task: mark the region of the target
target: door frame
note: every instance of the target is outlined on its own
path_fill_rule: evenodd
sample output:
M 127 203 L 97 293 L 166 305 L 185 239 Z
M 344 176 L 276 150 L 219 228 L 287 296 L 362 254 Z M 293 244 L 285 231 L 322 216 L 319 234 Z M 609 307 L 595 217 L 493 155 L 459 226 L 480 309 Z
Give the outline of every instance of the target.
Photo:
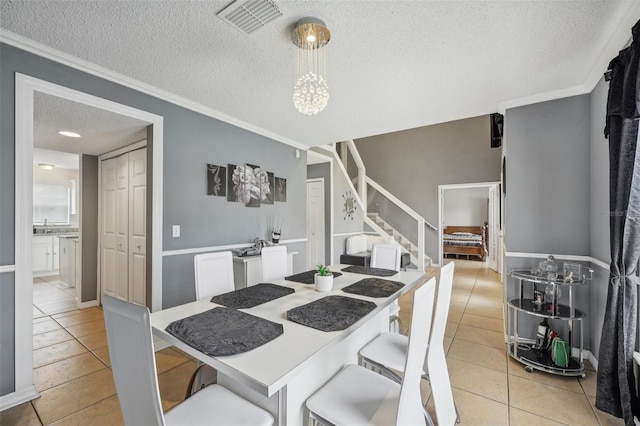
M 323 205 L 322 214 L 322 243 L 323 247 L 322 256 L 324 260 L 322 264 L 332 263 L 330 262 L 326 262 L 326 232 L 325 219 L 326 221 L 325 212 L 326 207 L 325 186 L 325 181 L 324 176 L 320 178 L 308 178 L 306 182 L 307 182 L 307 235 L 307 256 L 309 255 L 309 223 L 308 218 L 309 204 L 308 197 L 309 193 L 308 188 L 309 183 L 322 183 L 322 201 Z M 307 257 L 307 267 L 313 268 L 317 265 L 309 265 L 309 258 Z
M 329 205 L 329 229 L 325 229 L 325 242 L 328 234 L 329 238 L 329 259 L 325 259 L 326 264 L 333 264 L 334 260 L 334 179 L 334 167 L 333 156 L 326 155 L 312 150 L 307 150 L 307 166 L 319 163 L 329 163 L 329 196 L 327 200 L 325 196 L 325 210 Z M 313 162 L 309 164 L 309 157 L 313 158 Z M 327 149 L 320 145 L 320 149 Z
M 483 182 L 479 183 L 468 183 L 460 184 L 438 185 L 438 249 L 440 266 L 444 264 L 443 241 L 443 232 L 444 228 L 443 217 L 444 216 L 443 212 L 444 204 L 443 200 L 445 191 L 454 189 L 487 188 L 496 187 L 498 192 L 500 187 L 500 182 Z M 499 241 L 500 229 L 499 231 L 500 222 L 499 218 L 494 218 L 494 224 L 489 223 L 489 231 L 491 235 L 488 235 L 488 238 L 496 238 L 496 246 L 499 246 Z M 499 266 L 499 254 L 501 251 L 500 247 L 496 247 L 496 263 L 492 269 L 499 273 L 500 273 Z M 490 205 L 489 208 L 495 212 L 495 206 Z M 487 265 L 489 265 L 491 261 L 487 260 Z
M 29 399 L 35 398 L 38 394 L 33 385 L 32 336 L 33 332 L 32 311 L 31 306 L 33 302 L 33 280 L 31 242 L 33 231 L 32 215 L 34 126 L 34 92 L 40 92 L 123 115 L 149 122 L 153 125 L 153 136 L 152 219 L 152 310 L 160 310 L 162 306 L 162 244 L 163 162 L 163 117 L 20 73 L 15 73 L 15 283 L 15 392 Z

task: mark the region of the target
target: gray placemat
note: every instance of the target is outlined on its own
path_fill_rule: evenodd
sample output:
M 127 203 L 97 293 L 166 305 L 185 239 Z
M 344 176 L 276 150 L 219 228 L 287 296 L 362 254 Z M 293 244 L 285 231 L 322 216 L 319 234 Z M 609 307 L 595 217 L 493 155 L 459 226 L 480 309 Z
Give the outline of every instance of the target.
M 222 356 L 243 353 L 260 346 L 280 336 L 283 332 L 282 325 L 233 309 L 221 307 L 217 307 L 208 311 L 175 321 L 167 326 L 166 331 L 190 346 L 210 356 Z
M 376 278 L 366 278 L 357 282 L 342 289 L 344 292 L 377 298 L 385 297 L 389 297 L 403 287 L 404 287 L 404 283 Z
M 293 281 L 305 284 L 314 284 L 315 280 L 314 277 L 317 271 L 315 270 L 312 270 L 304 272 L 285 277 L 285 280 Z M 337 272 L 332 272 L 334 278 L 342 275 L 341 273 Z
M 238 309 L 245 309 L 254 307 L 259 305 L 285 296 L 295 292 L 295 290 L 290 288 L 268 283 L 260 283 L 249 287 L 226 293 L 214 296 L 211 300 L 211 302 L 231 308 Z
M 395 275 L 398 271 L 393 270 L 378 268 L 374 268 L 356 265 L 352 265 L 342 269 L 342 271 L 347 272 L 376 276 L 387 277 Z
M 332 331 L 343 330 L 347 328 L 376 308 L 376 304 L 371 302 L 344 296 L 327 296 L 323 298 L 307 304 L 292 309 L 287 312 L 287 319 L 294 322 L 323 331 Z

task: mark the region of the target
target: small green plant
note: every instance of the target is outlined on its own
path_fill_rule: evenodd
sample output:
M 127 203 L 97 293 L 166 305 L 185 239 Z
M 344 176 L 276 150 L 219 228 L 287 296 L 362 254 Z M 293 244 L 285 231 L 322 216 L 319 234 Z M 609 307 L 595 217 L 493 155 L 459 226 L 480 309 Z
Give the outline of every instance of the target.
M 318 264 L 317 271 L 318 275 L 323 276 L 333 275 L 332 274 L 332 273 L 328 268 L 327 266 L 320 264 L 319 266 Z

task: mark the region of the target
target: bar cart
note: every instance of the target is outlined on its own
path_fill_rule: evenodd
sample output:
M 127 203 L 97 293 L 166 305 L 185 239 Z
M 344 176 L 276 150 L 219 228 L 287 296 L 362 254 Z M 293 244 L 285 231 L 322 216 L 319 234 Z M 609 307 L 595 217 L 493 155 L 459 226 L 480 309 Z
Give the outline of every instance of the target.
M 585 286 L 592 279 L 593 270 L 577 265 L 578 269 L 576 274 L 566 272 L 553 278 L 532 273 L 530 269 L 514 269 L 509 272 L 509 276 L 513 278 L 517 286 L 516 291 L 516 298 L 508 301 L 507 306 L 507 331 L 509 338 L 508 352 L 510 356 L 523 364 L 528 372 L 538 370 L 553 374 L 567 376 L 585 376 L 583 353 L 583 323 L 584 313 L 575 308 L 574 295 L 577 288 Z M 566 322 L 568 330 L 566 341 L 571 349 L 577 349 L 578 357 L 572 356 L 575 352 L 571 350 L 568 366 L 564 367 L 557 366 L 553 361 L 548 350 L 537 348 L 535 339 L 527 337 L 530 333 L 521 335 L 518 326 L 518 312 L 534 317 L 544 318 Z M 561 291 L 568 291 L 568 306 L 557 302 Z M 575 345 L 574 326 L 579 325 L 579 346 Z M 545 299 L 542 295 L 545 289 L 552 297 Z

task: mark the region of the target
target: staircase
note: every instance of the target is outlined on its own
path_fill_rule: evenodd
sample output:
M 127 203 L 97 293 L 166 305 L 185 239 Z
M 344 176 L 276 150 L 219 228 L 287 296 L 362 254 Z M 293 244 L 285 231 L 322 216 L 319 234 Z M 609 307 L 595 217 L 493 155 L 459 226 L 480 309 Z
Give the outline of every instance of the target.
M 432 259 L 424 254 L 425 248 L 425 229 L 428 228 L 427 232 L 439 231 L 436 227 L 427 221 L 423 217 L 384 188 L 366 175 L 366 169 L 353 140 L 332 145 L 327 148 L 337 161 L 337 165 L 345 177 L 359 206 L 365 214 L 364 222 L 382 236 L 390 236 L 396 240 L 411 257 L 411 262 L 417 269 L 426 271 L 432 263 Z M 395 209 L 399 209 L 406 215 L 408 227 L 414 227 L 417 241 L 412 241 L 401 234 L 376 213 L 368 214 L 368 190 L 376 194 Z M 357 166 L 357 175 L 353 176 L 348 170 L 354 171 L 353 165 Z
M 409 252 L 412 264 L 417 265 L 419 264 L 419 252 L 418 247 L 406 238 L 390 225 L 382 219 L 378 213 L 367 213 L 367 219 L 364 220 L 368 225 L 381 235 L 388 235 L 401 245 L 403 252 Z M 424 253 L 425 272 L 432 264 L 432 259 Z

